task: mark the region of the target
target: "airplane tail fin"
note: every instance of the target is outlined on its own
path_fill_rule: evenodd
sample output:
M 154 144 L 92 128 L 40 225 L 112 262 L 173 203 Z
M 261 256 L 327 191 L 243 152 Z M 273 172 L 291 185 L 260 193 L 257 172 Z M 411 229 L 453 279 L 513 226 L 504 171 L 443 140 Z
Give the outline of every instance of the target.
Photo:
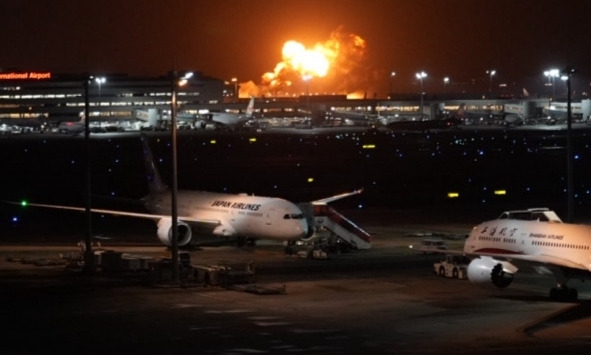
M 142 143 L 143 155 L 146 170 L 146 174 L 149 190 L 151 192 L 159 192 L 166 191 L 168 188 L 166 184 L 164 184 L 156 167 L 152 152 L 149 146 L 147 138 L 143 133 L 141 136 Z
M 251 98 L 247 107 L 246 112 L 246 117 L 250 118 L 253 116 L 254 110 L 254 97 L 251 97 Z

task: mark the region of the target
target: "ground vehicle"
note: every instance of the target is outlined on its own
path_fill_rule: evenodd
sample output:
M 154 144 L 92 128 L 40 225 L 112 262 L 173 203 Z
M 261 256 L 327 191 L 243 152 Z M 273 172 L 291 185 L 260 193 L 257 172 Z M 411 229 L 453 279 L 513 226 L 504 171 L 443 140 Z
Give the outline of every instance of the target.
M 460 279 L 467 279 L 467 267 L 470 262 L 470 259 L 464 255 L 457 254 L 453 255 L 448 254 L 445 259 L 439 262 L 436 262 L 433 264 L 435 273 L 442 277 L 446 277 Z
M 427 253 L 441 253 L 441 251 L 447 250 L 447 246 L 443 239 L 438 237 L 431 237 L 427 238 L 423 238 L 421 241 L 420 246 L 420 251 L 421 251 L 426 254 Z

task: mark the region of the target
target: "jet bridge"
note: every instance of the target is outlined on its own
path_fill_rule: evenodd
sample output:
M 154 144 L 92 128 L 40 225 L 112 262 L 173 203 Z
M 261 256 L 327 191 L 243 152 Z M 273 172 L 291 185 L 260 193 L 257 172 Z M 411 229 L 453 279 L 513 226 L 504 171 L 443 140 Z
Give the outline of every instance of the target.
M 325 204 L 302 203 L 299 206 L 305 214 L 313 234 L 305 241 L 319 241 L 319 244 L 323 242 L 328 244 L 328 246 L 333 246 L 343 242 L 353 249 L 367 249 L 371 248 L 371 235 L 346 217 L 338 212 L 333 208 Z

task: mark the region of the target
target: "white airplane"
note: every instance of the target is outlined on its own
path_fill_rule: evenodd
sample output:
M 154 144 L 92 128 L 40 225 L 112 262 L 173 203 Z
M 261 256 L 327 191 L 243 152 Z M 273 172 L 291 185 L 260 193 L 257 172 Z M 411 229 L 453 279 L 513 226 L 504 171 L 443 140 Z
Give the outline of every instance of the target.
M 253 117 L 254 109 L 254 97 L 251 98 L 247 107 L 245 114 L 240 114 L 225 112 L 211 112 L 206 115 L 211 116 L 211 121 L 226 126 L 235 126 L 240 125 L 248 121 Z
M 85 131 L 85 116 L 83 112 L 79 115 L 80 120 L 76 121 L 64 121 L 60 122 L 57 128 L 58 132 L 61 133 L 76 134 L 81 133 Z
M 516 264 L 531 265 L 537 273 L 555 276 L 557 285 L 550 290 L 550 298 L 557 300 L 577 300 L 578 290 L 567 287 L 567 280 L 574 278 L 586 279 L 591 277 L 591 226 L 586 225 L 562 223 L 561 219 L 552 211 L 545 208 L 538 208 L 519 211 L 506 211 L 497 219 L 484 222 L 474 227 L 464 244 L 464 254 L 477 256 L 468 264 L 467 274 L 469 281 L 479 285 L 493 285 L 500 289 L 510 285 L 518 269 Z
M 248 240 L 269 239 L 288 241 L 298 240 L 308 236 L 309 228 L 308 223 L 301 209 L 295 203 L 276 197 L 266 197 L 243 194 L 230 194 L 199 191 L 177 190 L 178 246 L 187 246 L 191 240 L 193 233 L 192 226 L 205 227 L 215 236 L 237 239 L 240 245 L 244 245 Z M 141 200 L 149 213 L 142 213 L 90 208 L 91 212 L 103 214 L 151 219 L 157 222 L 157 236 L 162 243 L 168 246 L 172 246 L 171 192 L 162 181 L 156 168 L 146 139 L 142 136 L 149 189 L 149 194 Z M 85 208 L 70 206 L 30 203 L 26 205 L 31 206 L 69 210 L 85 212 Z M 360 193 L 361 189 L 351 192 L 312 202 L 326 203 Z

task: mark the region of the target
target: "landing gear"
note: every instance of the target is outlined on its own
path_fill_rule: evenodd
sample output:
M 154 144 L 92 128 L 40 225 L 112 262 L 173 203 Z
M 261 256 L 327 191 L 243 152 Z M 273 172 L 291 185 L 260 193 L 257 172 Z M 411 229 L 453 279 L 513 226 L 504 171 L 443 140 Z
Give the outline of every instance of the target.
M 559 285 L 551 289 L 550 292 L 550 298 L 555 301 L 564 302 L 575 302 L 578 298 L 578 293 L 577 289 L 573 288 L 569 288 L 564 285 Z

